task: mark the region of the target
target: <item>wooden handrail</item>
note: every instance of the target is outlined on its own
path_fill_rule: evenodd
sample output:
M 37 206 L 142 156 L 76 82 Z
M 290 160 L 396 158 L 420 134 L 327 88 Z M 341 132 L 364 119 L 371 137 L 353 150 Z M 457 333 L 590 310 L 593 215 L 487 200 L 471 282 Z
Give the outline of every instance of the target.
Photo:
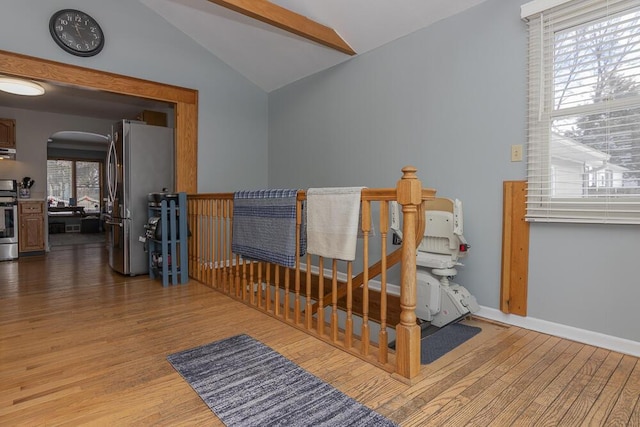
M 287 268 L 274 264 L 245 259 L 232 252 L 234 192 L 188 195 L 188 209 L 189 225 L 194 235 L 189 244 L 189 271 L 193 278 L 251 306 L 391 372 L 408 381 L 419 373 L 420 333 L 415 314 L 416 300 L 416 251 L 424 233 L 426 204 L 435 198 L 435 189 L 423 189 L 415 174 L 415 168 L 405 167 L 396 188 L 362 189 L 361 196 L 363 222 L 361 222 L 363 271 L 353 276 L 353 261 L 346 262 L 346 278 L 339 281 L 338 260 L 306 255 L 306 261 L 297 257 L 295 267 Z M 389 227 L 389 214 L 388 203 L 396 200 L 402 205 L 404 245 L 386 255 Z M 380 253 L 385 254 L 377 262 L 369 264 L 370 244 L 379 242 L 370 238 L 373 229 L 368 212 L 372 209 L 371 203 L 380 203 Z M 387 269 L 401 262 L 400 295 L 386 293 Z M 306 200 L 306 191 L 300 189 L 297 194 L 296 221 L 296 249 L 299 254 L 299 236 L 303 231 L 303 204 Z M 396 327 L 396 351 L 388 349 L 387 329 Z M 380 328 L 376 338 L 370 330 L 369 322 L 377 322 Z M 370 289 L 370 280 L 380 276 L 380 289 Z M 301 262 L 306 262 L 306 273 L 301 273 Z M 338 316 L 338 310 L 347 315 L 343 318 Z

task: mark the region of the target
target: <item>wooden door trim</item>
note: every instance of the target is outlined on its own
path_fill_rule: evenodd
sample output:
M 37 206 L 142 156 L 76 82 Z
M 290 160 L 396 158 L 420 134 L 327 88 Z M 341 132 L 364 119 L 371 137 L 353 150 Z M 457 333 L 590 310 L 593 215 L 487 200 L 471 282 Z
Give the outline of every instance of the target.
M 502 267 L 500 308 L 502 312 L 526 316 L 527 310 L 529 243 L 529 223 L 525 221 L 526 207 L 526 181 L 504 181 L 503 186 L 503 225 L 502 248 Z
M 161 101 L 174 104 L 175 157 L 176 167 L 175 174 L 176 190 L 191 193 L 197 193 L 197 144 L 198 92 L 195 90 L 146 80 L 42 59 L 0 50 L 0 73 L 13 76 L 62 84 Z

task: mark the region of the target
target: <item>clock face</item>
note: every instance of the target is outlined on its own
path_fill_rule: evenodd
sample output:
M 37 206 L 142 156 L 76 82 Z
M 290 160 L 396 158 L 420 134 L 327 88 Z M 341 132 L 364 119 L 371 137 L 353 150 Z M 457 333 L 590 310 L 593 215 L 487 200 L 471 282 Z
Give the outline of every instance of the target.
M 87 57 L 95 55 L 101 51 L 104 45 L 104 35 L 99 25 L 92 17 L 81 11 L 69 9 L 65 9 L 57 12 L 51 18 L 49 24 L 50 33 L 55 41 L 61 48 L 70 53 L 79 56 Z

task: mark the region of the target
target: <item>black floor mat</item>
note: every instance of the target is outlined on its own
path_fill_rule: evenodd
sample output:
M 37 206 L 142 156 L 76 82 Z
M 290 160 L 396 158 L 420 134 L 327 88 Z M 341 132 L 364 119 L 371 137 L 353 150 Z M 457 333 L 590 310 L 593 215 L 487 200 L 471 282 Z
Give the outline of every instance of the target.
M 421 364 L 426 364 L 431 363 L 468 340 L 480 332 L 481 328 L 458 323 L 452 323 L 431 334 L 421 337 Z

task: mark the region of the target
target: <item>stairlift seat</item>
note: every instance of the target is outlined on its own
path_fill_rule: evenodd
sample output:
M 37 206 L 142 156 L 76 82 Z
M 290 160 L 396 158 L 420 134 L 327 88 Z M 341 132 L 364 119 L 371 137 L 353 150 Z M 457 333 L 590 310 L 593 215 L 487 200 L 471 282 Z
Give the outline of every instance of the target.
M 439 269 L 450 269 L 459 264 L 449 255 L 446 255 L 429 252 L 418 251 L 416 257 L 417 261 L 417 265 L 423 267 Z
M 425 227 L 424 234 L 416 252 L 417 276 L 417 288 L 416 315 L 419 319 L 430 322 L 434 326 L 441 327 L 454 321 L 469 313 L 474 313 L 478 311 L 479 307 L 474 297 L 463 287 L 451 281 L 457 274 L 456 266 L 463 265 L 458 261 L 467 255 L 468 245 L 463 235 L 462 203 L 458 200 L 437 198 L 432 201 L 425 202 Z M 391 215 L 393 232 L 401 236 L 399 230 L 399 209 L 396 202 L 392 207 Z
M 418 256 L 417 263 L 421 266 L 438 269 L 452 269 L 455 265 L 461 265 L 457 260 L 467 254 L 461 250 L 461 245 L 465 244 L 464 238 L 461 234 L 456 233 L 454 212 L 439 210 L 429 210 L 425 212 L 426 218 L 426 226 L 424 235 L 417 252 Z
M 466 255 L 466 242 L 462 234 L 462 220 L 459 201 L 455 202 L 448 199 L 439 199 L 438 206 L 433 206 L 425 212 L 426 226 L 424 235 L 417 252 L 417 265 L 431 269 L 432 274 L 439 277 L 442 286 L 449 286 L 449 279 L 457 276 L 457 271 L 454 267 L 461 264 L 458 260 Z

